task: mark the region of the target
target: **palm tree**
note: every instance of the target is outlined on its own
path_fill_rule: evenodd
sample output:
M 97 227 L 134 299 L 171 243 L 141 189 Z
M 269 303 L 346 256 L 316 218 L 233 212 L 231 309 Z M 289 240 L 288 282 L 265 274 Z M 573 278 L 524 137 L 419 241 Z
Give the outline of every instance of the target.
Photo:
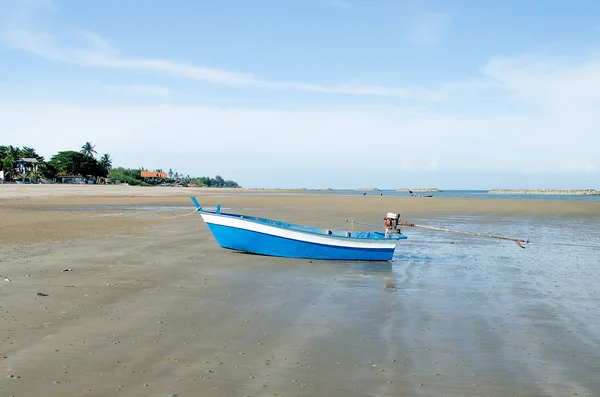
M 35 156 L 35 150 L 32 148 L 25 146 L 24 147 L 20 149 L 20 153 L 21 157 L 28 158 L 34 158 Z
M 2 159 L 2 162 L 1 167 L 4 172 L 4 178 L 7 180 L 13 179 L 15 175 L 15 164 L 16 160 L 14 158 L 7 156 Z
M 4 171 L 5 177 L 7 180 L 12 179 L 16 176 L 15 167 L 17 162 L 20 157 L 20 149 L 11 145 L 7 146 L 3 146 L 0 154 L 1 158 L 1 162 L 0 166 Z
M 105 173 L 106 173 L 107 175 L 112 168 L 112 160 L 109 155 L 110 154 L 104 153 L 100 160 L 100 164 Z
M 25 158 L 34 158 L 38 160 L 39 161 L 43 161 L 43 157 L 38 155 L 35 151 L 35 149 L 26 146 L 20 149 L 20 157 Z
M 96 147 L 89 142 L 86 142 L 82 147 L 80 152 L 87 156 L 89 156 L 93 157 L 94 156 L 92 155 L 97 153 L 94 148 Z
M 3 163 L 5 158 L 8 156 L 9 150 L 8 146 L 3 145 L 1 146 L 0 147 L 0 170 L 3 170 L 4 168 Z

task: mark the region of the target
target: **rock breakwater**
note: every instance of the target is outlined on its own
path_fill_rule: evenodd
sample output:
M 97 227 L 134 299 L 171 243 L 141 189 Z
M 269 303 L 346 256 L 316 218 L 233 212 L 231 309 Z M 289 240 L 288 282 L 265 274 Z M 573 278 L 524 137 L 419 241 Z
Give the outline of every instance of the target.
M 600 195 L 600 192 L 593 189 L 517 189 L 497 188 L 489 191 L 488 194 L 527 194 L 550 195 L 565 195 L 588 196 L 595 196 Z

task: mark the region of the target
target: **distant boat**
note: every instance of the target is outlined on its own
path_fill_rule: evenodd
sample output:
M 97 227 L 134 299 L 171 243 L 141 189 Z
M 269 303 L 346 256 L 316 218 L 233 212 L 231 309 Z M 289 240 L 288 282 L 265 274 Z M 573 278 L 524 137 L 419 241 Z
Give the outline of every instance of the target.
M 332 260 L 379 261 L 390 261 L 393 257 L 395 249 L 399 241 L 408 238 L 397 229 L 399 215 L 390 212 L 386 218 L 387 232 L 369 231 L 354 231 L 332 230 L 295 224 L 264 218 L 255 217 L 238 214 L 222 213 L 218 204 L 214 212 L 207 211 L 202 208 L 193 195 L 191 199 L 216 240 L 222 248 L 249 253 L 262 255 L 293 258 Z
M 410 196 L 415 197 L 423 197 L 428 198 L 433 197 L 433 194 L 428 195 L 424 195 L 416 194 L 412 191 L 410 190 L 407 191 L 410 193 Z

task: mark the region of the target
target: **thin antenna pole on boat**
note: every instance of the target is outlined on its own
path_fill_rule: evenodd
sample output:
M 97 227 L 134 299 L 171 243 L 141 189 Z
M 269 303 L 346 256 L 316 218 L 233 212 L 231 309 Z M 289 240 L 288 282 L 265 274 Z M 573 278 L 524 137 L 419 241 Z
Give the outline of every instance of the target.
M 519 247 L 524 248 L 520 243 L 529 243 L 529 239 L 526 240 L 500 236 L 471 232 L 442 228 L 420 225 L 419 225 L 402 221 L 398 223 L 398 226 L 403 226 L 420 228 L 432 230 L 437 231 L 450 232 L 471 235 L 482 237 L 499 239 L 503 240 L 514 241 Z M 381 227 L 381 226 L 353 220 L 347 219 L 346 222 L 350 222 L 375 227 Z

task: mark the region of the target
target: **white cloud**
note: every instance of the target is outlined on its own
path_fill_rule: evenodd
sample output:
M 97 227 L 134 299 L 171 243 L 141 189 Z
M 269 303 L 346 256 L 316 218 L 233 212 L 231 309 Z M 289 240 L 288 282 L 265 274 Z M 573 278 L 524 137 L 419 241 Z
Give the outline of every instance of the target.
M 149 95 L 160 96 L 168 96 L 172 94 L 172 90 L 167 87 L 151 85 L 104 85 L 102 86 L 114 92 L 129 94 Z
M 527 54 L 522 56 L 510 57 L 494 57 L 481 69 L 484 75 L 495 82 L 514 100 L 541 108 L 546 108 L 561 112 L 574 112 L 587 111 L 596 107 L 600 102 L 600 59 L 594 54 L 586 59 L 581 59 L 576 63 L 566 58 L 562 59 L 538 54 Z
M 48 58 L 59 61 L 68 62 L 73 61 L 72 57 L 68 54 L 69 48 L 62 48 L 61 44 L 57 42 L 52 35 L 41 33 L 36 33 L 24 30 L 12 30 L 7 33 L 7 37 L 10 41 L 10 45 L 15 48 L 33 53 L 39 56 Z
M 544 173 L 544 170 L 540 167 L 535 167 L 531 168 L 525 168 L 523 171 L 524 174 L 540 174 Z
M 593 171 L 599 164 L 598 145 L 591 146 L 584 140 L 565 151 L 560 127 L 556 127 L 552 119 L 535 119 L 524 125 L 519 119 L 501 117 L 447 116 L 430 112 L 399 109 L 392 107 L 356 107 L 315 110 L 283 110 L 205 107 L 199 106 L 97 106 L 68 103 L 11 102 L 0 103 L 0 131 L 11 131 L 10 144 L 34 146 L 47 155 L 66 149 L 65 142 L 91 141 L 110 153 L 121 163 L 135 164 L 157 162 L 166 156 L 164 149 L 168 144 L 170 155 L 200 166 L 211 165 L 249 169 L 264 164 L 281 169 L 309 169 L 313 167 L 333 173 L 359 169 L 366 170 L 396 169 L 402 171 L 435 170 L 441 162 L 446 170 L 507 171 L 517 172 L 535 165 L 551 171 L 561 171 L 570 160 L 582 171 Z M 537 148 L 522 149 L 520 140 L 537 142 Z M 530 138 L 542 131 L 546 138 L 542 142 Z M 261 162 L 241 163 L 250 158 L 260 158 Z
M 325 85 L 302 82 L 271 81 L 250 74 L 161 59 L 145 58 L 130 58 L 121 54 L 100 36 L 94 33 L 83 31 L 77 31 L 75 37 L 82 39 L 86 42 L 87 46 L 82 48 L 69 45 L 46 33 L 39 33 L 25 29 L 13 29 L 6 33 L 11 45 L 15 48 L 58 61 L 76 64 L 84 66 L 137 71 L 153 71 L 219 85 L 234 87 L 256 88 L 270 90 L 302 91 L 315 93 L 368 96 L 379 97 L 391 97 L 429 101 L 438 101 L 446 94 L 423 88 L 408 88 L 349 84 Z
M 435 158 L 431 160 L 429 164 L 429 169 L 433 170 L 437 170 L 439 167 L 439 163 L 437 159 L 438 158 Z
M 416 170 L 416 167 L 413 160 L 408 159 L 404 158 L 404 155 L 400 154 L 400 169 L 404 171 L 412 171 Z
M 46 12 L 51 11 L 55 8 L 54 1 L 50 0 L 0 0 L 0 22 L 0 30 L 5 27 L 26 25 L 31 24 L 37 15 L 42 11 Z
M 595 174 L 598 170 L 598 166 L 589 163 L 585 163 L 574 161 L 570 161 L 566 163 L 558 162 L 553 166 L 545 168 L 539 167 L 527 168 L 523 170 L 523 173 L 528 174 Z
M 406 36 L 406 39 L 410 42 L 419 46 L 431 46 L 436 44 L 441 41 L 446 33 L 452 19 L 450 15 L 437 13 L 431 13 L 415 22 Z
M 596 166 L 588 163 L 584 163 L 575 161 L 571 161 L 563 166 L 562 171 L 566 173 L 594 173 L 599 168 Z

